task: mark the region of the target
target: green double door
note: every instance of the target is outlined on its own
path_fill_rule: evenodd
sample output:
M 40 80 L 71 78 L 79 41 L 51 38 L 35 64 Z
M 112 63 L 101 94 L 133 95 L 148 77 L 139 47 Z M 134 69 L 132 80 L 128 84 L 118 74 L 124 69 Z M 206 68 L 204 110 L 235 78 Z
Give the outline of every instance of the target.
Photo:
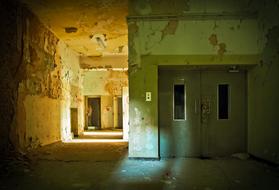
M 159 149 L 160 157 L 205 157 L 226 156 L 238 152 L 246 152 L 246 138 L 247 134 L 246 117 L 246 77 L 245 72 L 230 73 L 226 71 L 194 71 L 167 69 L 159 69 L 159 135 Z

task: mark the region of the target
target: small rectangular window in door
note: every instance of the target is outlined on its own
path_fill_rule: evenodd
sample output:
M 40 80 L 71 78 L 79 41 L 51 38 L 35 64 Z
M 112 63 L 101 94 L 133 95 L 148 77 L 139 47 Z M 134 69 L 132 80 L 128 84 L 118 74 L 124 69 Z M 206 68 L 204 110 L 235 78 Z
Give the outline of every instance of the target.
M 228 119 L 229 117 L 229 85 L 227 84 L 219 84 L 218 87 L 218 119 Z
M 186 116 L 185 107 L 185 85 L 183 84 L 175 84 L 173 90 L 174 91 L 173 94 L 173 112 L 174 120 L 185 120 Z

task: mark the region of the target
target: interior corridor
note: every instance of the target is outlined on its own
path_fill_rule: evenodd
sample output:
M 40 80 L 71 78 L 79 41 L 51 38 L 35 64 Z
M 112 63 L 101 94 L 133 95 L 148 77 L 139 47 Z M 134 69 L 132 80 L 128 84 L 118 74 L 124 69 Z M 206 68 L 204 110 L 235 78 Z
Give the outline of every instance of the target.
M 75 0 L 0 0 L 0 190 L 28 190 L 32 189 L 61 190 L 165 189 L 208 190 L 279 190 L 279 0 Z

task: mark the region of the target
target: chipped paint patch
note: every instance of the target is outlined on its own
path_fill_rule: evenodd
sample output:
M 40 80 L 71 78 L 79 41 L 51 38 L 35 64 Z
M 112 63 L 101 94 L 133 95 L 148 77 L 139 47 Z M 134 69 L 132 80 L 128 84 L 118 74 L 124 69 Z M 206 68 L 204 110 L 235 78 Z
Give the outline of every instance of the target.
M 211 34 L 209 38 L 208 37 L 209 43 L 213 46 L 217 46 L 218 45 L 218 41 L 217 36 L 216 34 Z
M 137 41 L 136 39 L 138 36 L 139 27 L 137 24 L 137 22 L 131 22 L 129 23 L 128 24 L 128 32 L 129 30 L 128 41 L 129 52 L 128 59 L 128 63 L 132 69 L 131 69 L 130 73 L 135 72 L 136 72 L 137 68 L 139 68 L 141 63 L 140 58 L 141 60 L 139 53 L 138 53 L 140 50 L 139 43 L 135 42 Z
M 173 20 L 169 21 L 165 27 L 161 32 L 162 32 L 161 39 L 162 40 L 168 35 L 174 35 L 176 32 L 179 22 L 176 20 Z
M 218 48 L 217 53 L 219 56 L 223 56 L 225 52 L 227 52 L 226 48 L 226 44 L 222 42 L 220 43 L 218 42 L 218 38 L 216 34 L 211 34 L 209 38 L 208 37 L 209 42 L 214 48 Z
M 139 28 L 136 22 L 130 22 L 132 23 L 128 23 L 128 27 L 129 33 L 132 33 L 133 34 L 138 32 Z
M 221 43 L 217 45 L 219 46 L 218 52 L 218 55 L 222 56 L 227 50 L 226 49 L 226 44 L 225 43 Z

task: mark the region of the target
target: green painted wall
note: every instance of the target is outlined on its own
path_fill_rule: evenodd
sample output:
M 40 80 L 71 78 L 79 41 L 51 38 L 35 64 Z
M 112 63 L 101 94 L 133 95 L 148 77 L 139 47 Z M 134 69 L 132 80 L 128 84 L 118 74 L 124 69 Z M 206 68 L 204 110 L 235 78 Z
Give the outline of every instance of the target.
M 250 54 L 257 54 L 260 49 L 260 45 L 258 41 L 258 29 L 257 20 L 247 20 L 184 20 L 162 21 L 138 21 L 137 24 L 139 28 L 139 40 L 141 54 L 166 55 L 208 55 L 216 54 L 220 55 L 224 54 L 228 55 L 237 54 L 245 55 Z
M 157 75 L 158 65 L 233 65 L 242 64 L 247 65 L 260 64 L 249 72 L 249 111 L 248 146 L 249 152 L 263 158 L 274 161 L 276 156 L 264 156 L 264 147 L 274 155 L 279 153 L 274 133 L 279 134 L 276 114 L 278 115 L 278 108 L 267 105 L 278 105 L 278 90 L 274 90 L 278 84 L 278 65 L 275 61 L 278 57 L 278 36 L 273 33 L 268 44 L 265 36 L 276 23 L 275 18 L 278 7 L 278 3 L 274 0 L 274 5 L 260 1 L 211 1 L 207 0 L 193 1 L 151 1 L 130 0 L 128 24 L 129 38 L 129 76 L 130 110 L 130 128 L 129 157 L 158 157 L 158 82 Z M 171 19 L 164 18 L 160 20 L 146 17 L 155 15 L 176 15 Z M 152 102 L 145 102 L 145 92 L 152 92 Z M 266 78 L 270 79 L 265 83 L 264 91 L 256 87 L 266 81 Z M 262 128 L 260 123 L 266 123 L 266 128 Z M 256 16 L 250 12 L 259 11 Z M 273 64 L 269 63 L 270 59 L 274 60 Z M 275 48 L 276 53 L 270 53 Z M 274 42 L 271 48 L 270 42 Z M 253 80 L 257 75 L 257 81 Z M 258 105 L 258 101 L 264 101 Z M 265 140 L 268 136 L 269 142 Z M 258 115 L 262 115 L 262 120 Z
M 139 68 L 137 68 L 135 72 L 129 74 L 129 103 L 129 123 L 130 127 L 129 132 L 129 157 L 145 157 L 158 158 L 158 128 L 157 93 L 157 66 L 148 63 Z M 145 91 L 152 92 L 152 102 L 145 102 Z
M 253 70 L 249 72 L 248 79 L 248 120 L 248 152 L 260 158 L 279 164 L 279 140 L 278 136 L 279 132 L 279 78 L 279 7 L 279 1 L 268 1 L 268 3 L 263 3 L 259 12 L 259 20 L 260 30 L 264 43 L 261 59 L 258 65 Z
M 252 0 L 229 0 L 225 1 L 221 0 L 171 0 L 173 1 L 165 0 L 129 0 L 129 15 L 133 16 L 136 15 L 153 15 L 180 14 L 200 12 L 206 13 L 213 12 L 229 12 L 250 11 L 254 11 L 257 6 L 258 8 L 261 4 L 256 0 L 250 1 Z
M 249 121 L 248 124 L 248 151 L 255 156 L 274 162 L 279 163 L 279 140 L 278 136 L 279 132 L 279 90 L 278 86 L 279 80 L 279 71 L 278 56 L 277 58 L 277 62 L 272 63 L 267 65 L 263 64 L 259 65 L 249 73 L 248 78 L 248 103 L 249 107 L 248 116 Z

